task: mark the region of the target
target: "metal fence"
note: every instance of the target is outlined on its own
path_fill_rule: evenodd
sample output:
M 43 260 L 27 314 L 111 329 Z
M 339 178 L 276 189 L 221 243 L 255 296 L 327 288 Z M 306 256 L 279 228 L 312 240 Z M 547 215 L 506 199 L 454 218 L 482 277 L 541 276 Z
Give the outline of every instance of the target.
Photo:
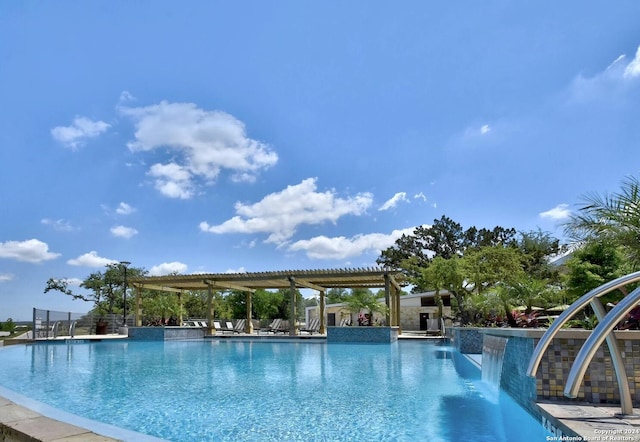
M 53 339 L 61 337 L 71 337 L 83 335 L 96 335 L 117 334 L 123 323 L 122 316 L 113 314 L 98 315 L 92 312 L 86 313 L 77 313 L 46 310 L 33 308 L 32 330 L 29 334 L 29 338 L 34 339 Z M 133 326 L 135 322 L 135 316 L 127 316 L 126 321 L 127 326 Z

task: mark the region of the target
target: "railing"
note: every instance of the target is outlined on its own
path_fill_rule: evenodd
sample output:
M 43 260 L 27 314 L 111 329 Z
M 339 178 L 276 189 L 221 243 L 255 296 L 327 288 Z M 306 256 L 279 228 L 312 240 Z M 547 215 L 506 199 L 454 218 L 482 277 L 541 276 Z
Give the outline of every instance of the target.
M 576 301 L 555 320 L 539 341 L 531 357 L 527 371 L 528 376 L 535 377 L 543 355 L 555 336 L 565 323 L 581 310 L 588 305 L 592 307 L 599 322 L 577 355 L 572 366 L 564 391 L 565 396 L 575 398 L 587 368 L 599 346 L 606 340 L 620 391 L 621 405 L 621 414 L 626 415 L 633 415 L 633 408 L 630 390 L 623 362 L 622 355 L 615 337 L 612 332 L 616 325 L 640 300 L 640 289 L 635 290 L 621 301 L 607 314 L 598 297 L 631 283 L 640 281 L 640 272 L 635 272 L 616 279 L 600 286 L 584 295 Z
M 32 329 L 27 335 L 28 339 L 38 340 L 45 339 L 52 339 L 84 335 L 117 334 L 122 323 L 122 316 L 113 314 L 99 315 L 92 313 L 77 313 L 47 310 L 33 308 Z M 134 325 L 135 321 L 134 316 L 127 316 L 126 321 L 127 325 Z

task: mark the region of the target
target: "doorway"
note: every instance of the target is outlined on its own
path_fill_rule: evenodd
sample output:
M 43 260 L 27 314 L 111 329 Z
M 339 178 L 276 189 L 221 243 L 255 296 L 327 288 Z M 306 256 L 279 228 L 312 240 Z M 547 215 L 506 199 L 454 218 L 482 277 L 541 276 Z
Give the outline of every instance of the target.
M 429 313 L 420 313 L 419 322 L 419 329 L 422 330 L 426 330 L 428 329 L 428 325 Z

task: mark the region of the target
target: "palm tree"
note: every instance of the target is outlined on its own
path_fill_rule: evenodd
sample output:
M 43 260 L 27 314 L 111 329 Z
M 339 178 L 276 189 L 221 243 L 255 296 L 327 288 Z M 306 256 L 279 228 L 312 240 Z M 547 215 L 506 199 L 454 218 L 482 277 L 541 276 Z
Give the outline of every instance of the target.
M 368 289 L 359 288 L 361 289 L 353 289 L 350 295 L 346 297 L 345 301 L 351 313 L 358 313 L 364 310 L 369 312 L 369 325 L 372 325 L 373 317 L 374 312 L 385 314 L 387 310 L 387 306 L 379 301 L 377 297 Z
M 583 197 L 584 201 L 577 214 L 572 215 L 569 221 L 565 226 L 565 231 L 570 237 L 579 242 L 584 242 L 592 238 L 607 239 L 622 246 L 625 250 L 631 263 L 637 268 L 640 263 L 640 180 L 636 177 L 628 177 L 623 181 L 619 192 L 607 195 L 589 194 Z

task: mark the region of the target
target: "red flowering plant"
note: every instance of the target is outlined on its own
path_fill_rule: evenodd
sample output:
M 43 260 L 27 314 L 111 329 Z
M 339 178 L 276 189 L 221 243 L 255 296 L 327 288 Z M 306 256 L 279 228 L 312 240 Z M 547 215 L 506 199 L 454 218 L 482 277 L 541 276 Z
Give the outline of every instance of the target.
M 512 313 L 514 319 L 517 327 L 528 328 L 533 328 L 538 327 L 538 311 L 533 311 L 529 313 L 522 312 L 515 310 Z

